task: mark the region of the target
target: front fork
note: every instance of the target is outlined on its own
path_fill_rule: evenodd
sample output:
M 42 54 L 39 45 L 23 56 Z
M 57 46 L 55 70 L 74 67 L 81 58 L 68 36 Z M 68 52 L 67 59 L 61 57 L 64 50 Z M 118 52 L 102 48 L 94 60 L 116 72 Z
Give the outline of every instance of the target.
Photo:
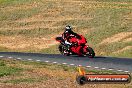
M 88 45 L 84 45 L 86 46 L 83 46 L 83 52 L 85 55 L 88 51 Z

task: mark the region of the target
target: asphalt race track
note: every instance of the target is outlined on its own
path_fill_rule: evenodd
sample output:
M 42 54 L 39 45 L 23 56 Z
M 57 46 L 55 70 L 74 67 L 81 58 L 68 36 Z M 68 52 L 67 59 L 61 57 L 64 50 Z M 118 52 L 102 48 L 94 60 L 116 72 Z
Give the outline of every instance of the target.
M 48 54 L 32 53 L 28 53 L 12 52 L 0 52 L 0 58 L 13 58 L 21 60 L 27 60 L 40 61 L 52 63 L 58 63 L 67 65 L 76 66 L 82 66 L 93 69 L 109 70 L 110 70 L 128 73 L 131 73 L 132 71 L 132 59 L 128 58 L 121 58 L 109 57 L 105 57 L 97 56 L 94 58 L 83 57 L 73 56 L 65 56 L 58 54 Z

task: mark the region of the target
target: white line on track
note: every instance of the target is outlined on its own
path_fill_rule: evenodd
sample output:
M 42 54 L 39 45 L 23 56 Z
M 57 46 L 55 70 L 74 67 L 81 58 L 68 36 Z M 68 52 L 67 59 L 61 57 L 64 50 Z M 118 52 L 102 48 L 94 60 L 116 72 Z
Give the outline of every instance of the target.
M 16 58 L 20 60 L 22 59 L 20 58 Z
M 33 59 L 28 59 L 30 61 Z
M 0 58 L 4 57 L 5 56 L 0 56 Z
M 111 71 L 113 70 L 115 70 L 111 68 L 107 69 Z
M 58 62 L 53 62 L 55 64 Z
M 92 66 L 87 66 L 85 67 L 90 68 Z
M 116 70 L 120 72 L 122 71 L 126 73 L 130 72 L 129 71 L 125 71 L 118 69 L 120 70 Z M 115 70 L 113 68 L 109 68 L 108 70 Z M 93 67 L 91 66 L 84 66 L 88 68 Z M 66 65 L 68 63 L 63 63 L 61 64 Z M 74 66 L 76 64 L 71 64 L 69 65 Z M 95 67 L 93 68 L 98 69 L 100 67 Z M 100 69 L 105 70 L 107 68 L 102 68 Z M 16 58 L 20 60 L 23 58 Z M 35 60 L 39 62 L 42 60 Z M 51 62 L 55 64 L 58 62 Z M 4 57 L 5 56 L 0 56 L 0 58 Z M 49 62 L 51 61 L 44 61 L 48 63 Z M 33 59 L 28 59 L 29 61 Z M 10 58 L 14 58 L 12 57 L 7 57 Z M 77 66 L 81 66 L 83 65 L 79 65 Z
M 130 71 L 123 71 L 127 73 Z
M 120 72 L 124 70 L 116 70 Z
M 61 63 L 65 65 L 68 63 Z
M 69 65 L 74 66 L 76 64 L 71 64 Z
M 38 62 L 42 60 L 36 60 Z
M 14 57 L 7 57 L 11 59 L 12 58 Z
M 50 61 L 44 61 L 48 63 Z
M 100 67 L 93 67 L 97 69 Z
M 100 68 L 104 70 L 105 69 L 107 68 Z
M 80 67 L 83 65 L 78 65 Z

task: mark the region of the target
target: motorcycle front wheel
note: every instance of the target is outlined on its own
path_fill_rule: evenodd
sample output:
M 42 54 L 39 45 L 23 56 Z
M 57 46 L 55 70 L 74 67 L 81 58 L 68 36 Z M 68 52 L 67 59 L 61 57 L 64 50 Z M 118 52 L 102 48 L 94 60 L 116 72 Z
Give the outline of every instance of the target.
M 67 52 L 61 43 L 58 48 L 59 48 L 60 53 L 65 56 L 69 56 L 70 54 L 68 51 Z
M 87 54 L 89 58 L 94 58 L 95 56 L 95 54 L 94 50 L 90 47 L 88 47 L 87 50 L 88 50 L 88 54 Z

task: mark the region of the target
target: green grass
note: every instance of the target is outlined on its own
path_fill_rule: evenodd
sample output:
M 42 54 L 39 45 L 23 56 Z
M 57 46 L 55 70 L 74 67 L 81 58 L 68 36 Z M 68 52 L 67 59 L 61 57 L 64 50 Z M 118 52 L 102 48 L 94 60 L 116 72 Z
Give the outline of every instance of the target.
M 123 16 L 128 13 L 132 11 L 128 9 L 99 9 L 95 11 L 95 15 L 96 14 L 94 18 L 95 19 L 92 19 L 90 23 L 91 23 L 91 27 L 94 27 L 94 29 L 89 36 L 88 34 L 87 37 L 88 41 L 89 39 L 89 43 L 91 43 L 96 46 L 96 44 L 100 43 L 102 40 L 113 35 L 117 33 L 131 31 L 131 25 L 130 27 L 128 23 L 127 25 L 122 25 L 125 20 L 124 18 L 123 20 Z
M 131 53 L 132 49 L 127 49 L 129 50 L 126 50 L 120 53 L 114 54 L 110 54 L 109 56 L 119 57 L 126 58 L 132 57 L 132 51 Z
M 42 68 L 40 67 L 45 68 L 47 66 L 51 66 L 51 64 L 40 62 L 28 61 L 21 61 L 18 63 L 25 65 L 31 65 L 35 67 L 39 67 Z
M 96 48 L 96 49 L 106 53 L 103 54 L 107 56 L 113 55 L 112 54 L 112 52 L 115 52 L 124 48 L 127 46 L 131 46 L 132 44 L 132 42 L 125 42 L 127 43 L 123 42 L 117 42 L 109 44 L 100 45 L 97 47 Z M 127 57 L 131 56 L 129 57 L 132 57 L 131 53 L 130 55 Z M 122 52 L 119 53 L 122 54 Z M 119 54 L 120 58 L 122 55 L 120 56 Z M 131 50 L 131 49 L 130 48 L 130 50 Z M 99 51 L 98 50 L 98 52 L 99 52 Z M 125 51 L 124 50 L 124 52 L 125 52 Z M 128 52 L 127 51 L 127 53 L 128 53 Z M 130 52 L 129 51 L 129 53 L 130 53 Z M 118 55 L 118 54 L 117 53 L 117 55 Z M 126 54 L 126 56 L 127 56 L 127 55 Z
M 7 66 L 7 65 L 5 61 L 1 60 L 0 61 L 0 77 L 11 75 L 15 75 L 20 73 L 20 72 L 24 69 L 15 67 Z
M 49 80 L 52 78 L 53 78 L 55 77 L 51 75 L 46 73 L 46 74 L 41 75 L 36 72 L 35 69 L 39 70 L 37 71 L 42 71 L 43 68 L 48 70 L 49 72 L 49 70 L 54 71 L 68 72 L 74 75 L 76 75 L 77 72 L 78 74 L 78 68 L 73 66 L 69 66 L 60 64 L 55 64 L 42 62 L 26 61 L 21 61 L 10 59 L 0 59 L 0 77 L 3 77 L 1 78 L 5 80 L 0 80 L 0 83 L 8 83 L 12 84 L 27 83 L 31 83 L 29 84 L 34 83 L 41 82 Z M 104 70 L 96 70 L 88 69 L 84 68 L 86 72 L 86 73 L 101 74 L 118 74 L 117 72 Z M 66 78 L 61 76 L 62 75 L 58 75 L 56 78 L 56 80 L 65 80 L 67 77 Z M 4 77 L 8 77 L 8 79 L 4 79 Z M 32 76 L 32 75 L 36 75 L 37 76 Z
M 9 67 L 1 66 L 0 69 L 0 77 L 11 75 L 14 75 L 19 73 L 19 72 L 23 69 L 14 67 Z
M 132 2 L 131 0 L 89 0 L 89 1 L 93 1 L 106 2 Z M 82 1 L 88 1 L 86 0 L 81 0 Z M 80 0 L 76 0 L 76 1 L 80 1 Z
M 99 74 L 119 74 L 117 72 L 105 70 L 90 70 L 86 69 L 86 71 L 85 69 L 86 73 L 90 73 Z
M 70 71 L 68 72 L 75 71 L 73 72 L 77 71 L 77 68 L 76 67 L 72 67 L 64 65 L 58 64 L 54 64 L 42 62 L 26 61 L 20 61 L 22 62 L 18 62 L 25 65 L 31 65 L 35 68 L 46 68 L 52 70 L 60 70 L 61 69 L 65 71 Z
M 25 3 L 29 3 L 33 1 L 36 1 L 34 0 L 0 0 L 0 6 L 1 4 L 0 8 L 2 6 L 8 6 L 17 5 L 20 4 L 18 5 Z
M 0 51 L 3 52 L 7 52 L 11 50 L 5 47 L 1 47 L 0 45 Z
M 0 66 L 5 66 L 7 65 L 3 62 L 5 61 L 0 61 Z
M 91 23 L 91 27 L 95 27 L 94 28 L 91 33 L 86 35 L 87 39 L 89 44 L 92 45 L 93 48 L 96 49 L 97 53 L 96 55 L 101 55 L 100 51 L 101 52 L 106 52 L 102 55 L 104 56 L 108 56 L 112 55 L 111 53 L 117 50 L 129 45 L 131 46 L 131 44 L 129 43 L 123 43 L 122 41 L 120 42 L 110 44 L 106 44 L 105 46 L 105 44 L 101 46 L 98 46 L 98 42 L 99 44 L 102 40 L 108 38 L 106 37 L 110 37 L 115 34 L 122 32 L 130 32 L 132 27 L 130 25 L 130 21 L 127 21 L 122 17 L 132 11 L 129 9 L 99 9 L 95 11 L 96 14 L 94 19 L 89 23 Z M 124 24 L 123 26 L 123 22 L 126 22 L 125 26 Z M 129 57 L 132 57 L 130 54 Z M 120 55 L 122 53 L 121 51 Z M 126 56 L 128 57 L 127 54 Z M 118 55 L 117 56 L 118 58 Z
M 22 9 L 24 10 L 20 9 L 14 11 L 8 12 L 4 11 L 0 11 L 1 15 L 0 13 L 0 21 L 6 21 L 4 20 L 9 21 L 11 21 L 25 18 L 31 17 L 31 16 L 36 14 L 40 11 L 38 10 L 40 9 L 34 8 L 30 9 L 25 9 L 27 10 Z
M 28 30 L 30 29 L 15 30 L 2 30 L 0 31 L 0 35 L 9 36 L 18 36 L 18 35 L 30 37 L 35 37 L 46 36 L 52 34 L 54 32 L 55 33 L 57 33 L 62 30 L 52 30 L 48 28 L 38 28 L 36 29 L 32 29 Z
M 58 46 L 60 45 L 54 45 L 50 47 L 50 50 L 49 48 L 43 49 L 39 52 L 42 53 L 52 54 L 56 54 L 60 53 L 58 49 Z
M 108 2 L 132 2 L 131 0 L 95 0 L 95 1 Z
M 45 80 L 45 81 L 49 79 L 46 77 L 42 77 L 40 78 L 24 78 L 16 79 L 12 80 L 2 81 L 2 83 L 11 83 L 15 84 L 22 83 L 33 83 L 40 82 Z

